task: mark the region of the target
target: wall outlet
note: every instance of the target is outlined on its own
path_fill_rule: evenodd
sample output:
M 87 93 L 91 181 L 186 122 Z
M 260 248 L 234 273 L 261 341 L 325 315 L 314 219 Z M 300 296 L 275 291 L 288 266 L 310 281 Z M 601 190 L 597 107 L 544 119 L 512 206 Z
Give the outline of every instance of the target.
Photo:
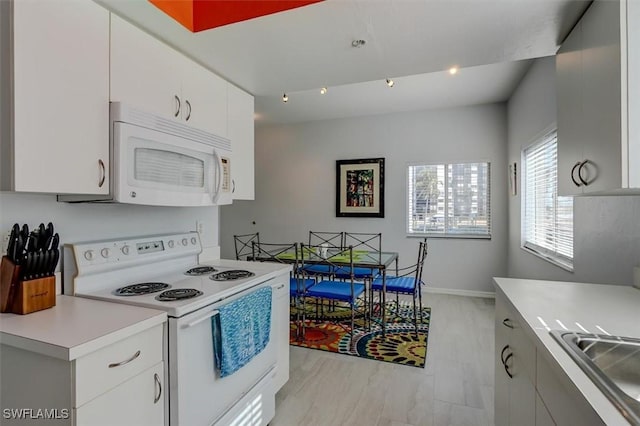
M 11 234 L 11 231 L 9 231 L 3 236 L 2 245 L 2 255 L 6 255 Z
M 196 230 L 199 234 L 201 241 L 203 237 L 205 232 L 205 223 L 202 221 L 196 221 Z
M 633 286 L 639 289 L 640 289 L 640 266 L 636 266 L 635 268 L 634 266 L 633 278 L 634 276 L 634 281 Z

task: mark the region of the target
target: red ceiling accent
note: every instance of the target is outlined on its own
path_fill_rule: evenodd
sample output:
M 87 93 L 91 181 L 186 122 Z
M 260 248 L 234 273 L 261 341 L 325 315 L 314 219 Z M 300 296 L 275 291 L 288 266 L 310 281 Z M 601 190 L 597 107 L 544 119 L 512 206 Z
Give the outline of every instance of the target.
M 192 32 L 197 32 L 246 20 L 291 9 L 300 7 L 319 2 L 324 0 L 148 0 L 153 4 Z

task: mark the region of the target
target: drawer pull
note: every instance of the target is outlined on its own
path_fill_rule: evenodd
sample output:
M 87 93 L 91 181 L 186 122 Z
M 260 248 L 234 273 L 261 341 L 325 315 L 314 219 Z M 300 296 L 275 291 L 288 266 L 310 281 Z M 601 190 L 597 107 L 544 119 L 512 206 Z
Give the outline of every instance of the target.
M 509 349 L 509 345 L 505 345 L 502 350 L 501 353 L 501 360 L 504 366 L 505 362 L 504 354 L 507 349 Z
M 160 400 L 162 393 L 162 388 L 161 383 L 159 377 L 157 373 L 154 373 L 154 380 L 158 387 L 158 394 L 155 396 L 154 400 L 154 404 L 158 402 Z
M 508 368 L 507 362 L 513 355 L 513 353 L 509 353 L 505 359 L 504 360 L 504 365 L 505 371 L 509 377 L 509 378 L 513 378 L 513 376 L 511 372 L 509 370 L 509 366 Z
M 285 285 L 286 284 L 284 284 L 283 284 L 279 286 L 275 289 L 278 290 L 282 289 Z
M 133 361 L 134 360 L 138 358 L 140 356 L 141 352 L 139 349 L 132 357 L 126 360 L 116 363 L 112 363 L 108 365 L 109 368 L 113 368 L 121 366 Z
M 512 321 L 508 318 L 505 318 L 502 322 L 504 326 L 505 326 L 512 329 L 514 328 Z

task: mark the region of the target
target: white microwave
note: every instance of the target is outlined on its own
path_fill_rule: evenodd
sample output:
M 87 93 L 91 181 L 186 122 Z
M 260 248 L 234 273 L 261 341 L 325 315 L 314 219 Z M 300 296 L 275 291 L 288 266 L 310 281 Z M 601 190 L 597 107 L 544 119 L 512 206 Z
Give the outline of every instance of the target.
M 193 127 L 180 122 L 148 113 L 118 102 L 110 104 L 111 186 L 109 196 L 58 196 L 58 201 L 79 202 L 93 201 L 162 206 L 207 206 L 228 204 L 232 203 L 231 162 L 231 140 Z

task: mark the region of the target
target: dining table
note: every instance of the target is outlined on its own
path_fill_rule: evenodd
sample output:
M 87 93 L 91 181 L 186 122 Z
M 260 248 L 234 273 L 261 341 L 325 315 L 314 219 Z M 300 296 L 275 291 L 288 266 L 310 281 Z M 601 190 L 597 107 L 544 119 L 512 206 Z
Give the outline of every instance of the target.
M 301 263 L 304 259 L 304 264 L 323 265 L 331 265 L 341 267 L 350 267 L 353 261 L 353 268 L 369 268 L 373 270 L 378 270 L 383 283 L 382 287 L 381 304 L 381 325 L 383 338 L 386 334 L 386 284 L 387 270 L 394 267 L 397 274 L 398 266 L 398 252 L 353 249 L 352 254 L 353 260 L 349 255 L 347 249 L 315 247 L 314 248 L 305 245 L 297 249 L 292 248 L 272 255 L 268 257 L 260 255 L 253 257 L 252 260 L 257 261 L 276 261 L 284 263 Z M 305 250 L 303 257 L 302 250 Z

